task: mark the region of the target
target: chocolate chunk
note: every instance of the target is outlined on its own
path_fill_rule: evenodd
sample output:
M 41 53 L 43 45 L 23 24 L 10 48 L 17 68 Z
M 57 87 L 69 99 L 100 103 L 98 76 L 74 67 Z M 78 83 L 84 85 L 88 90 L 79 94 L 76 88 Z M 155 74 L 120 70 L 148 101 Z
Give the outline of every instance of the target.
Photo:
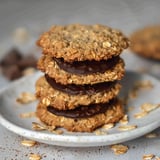
M 23 59 L 21 59 L 18 63 L 19 68 L 22 70 L 23 70 L 28 67 L 31 67 L 36 68 L 37 61 L 34 56 L 30 55 L 23 57 Z
M 10 80 L 14 80 L 23 76 L 23 72 L 26 68 L 31 67 L 36 68 L 36 64 L 37 62 L 36 58 L 32 55 L 23 56 L 21 52 L 18 49 L 14 48 L 10 50 L 6 55 L 0 62 L 0 64 L 2 72 L 3 75 Z
M 112 58 L 108 60 L 94 61 L 95 60 L 91 61 L 76 61 L 72 63 L 65 62 L 62 58 L 54 58 L 54 59 L 60 68 L 66 71 L 67 72 L 75 74 L 80 74 L 84 75 L 91 74 L 99 72 L 99 73 L 103 73 L 107 70 L 110 69 L 115 66 L 118 62 L 120 58 L 119 56 L 115 57 L 112 57 Z
M 92 95 L 98 92 L 109 90 L 112 87 L 117 83 L 116 81 L 112 82 L 105 82 L 92 85 L 77 85 L 73 84 L 63 85 L 59 83 L 55 83 L 57 82 L 52 78 L 51 78 L 47 75 L 45 75 L 45 77 L 47 81 L 53 88 L 66 93 L 71 95 L 75 95 L 79 94 L 83 95 L 84 94 Z
M 99 104 L 91 104 L 87 106 L 80 106 L 77 108 L 73 110 L 60 110 L 56 109 L 52 106 L 48 106 L 47 109 L 50 112 L 58 116 L 62 116 L 70 118 L 86 118 L 91 117 L 97 114 L 104 113 L 110 106 L 114 105 L 117 101 L 117 99 L 112 99 L 109 103 Z
M 12 65 L 10 66 L 4 67 L 2 70 L 3 75 L 8 79 L 10 80 L 14 80 L 21 77 L 22 75 L 22 74 L 17 65 Z
M 0 66 L 5 67 L 11 65 L 16 65 L 18 61 L 20 61 L 22 58 L 22 54 L 19 52 L 20 51 L 15 48 L 14 48 L 10 50 L 0 62 Z

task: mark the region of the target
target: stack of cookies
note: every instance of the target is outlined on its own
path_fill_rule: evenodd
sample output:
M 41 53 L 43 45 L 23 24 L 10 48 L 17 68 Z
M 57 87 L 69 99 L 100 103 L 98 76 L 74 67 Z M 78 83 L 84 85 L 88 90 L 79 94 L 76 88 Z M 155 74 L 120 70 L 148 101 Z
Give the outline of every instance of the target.
M 46 124 L 52 126 L 65 128 L 70 131 L 81 132 L 91 132 L 95 129 L 105 124 L 118 122 L 123 115 L 123 106 L 117 98 L 117 96 L 120 90 L 121 86 L 118 81 L 121 80 L 124 75 L 124 62 L 119 56 L 123 50 L 128 47 L 128 40 L 121 32 L 102 25 L 87 25 L 71 24 L 73 25 L 59 26 L 54 26 L 47 32 L 43 34 L 38 41 L 38 45 L 43 48 L 43 55 L 38 62 L 38 69 L 39 69 L 46 74 L 37 80 L 36 85 L 36 94 L 40 101 L 37 108 L 37 115 L 40 120 Z

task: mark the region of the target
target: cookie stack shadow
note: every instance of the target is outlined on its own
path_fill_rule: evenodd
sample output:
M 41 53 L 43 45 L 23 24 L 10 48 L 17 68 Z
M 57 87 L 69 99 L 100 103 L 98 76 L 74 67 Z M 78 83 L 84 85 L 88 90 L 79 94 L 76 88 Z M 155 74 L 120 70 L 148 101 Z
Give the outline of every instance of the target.
M 36 95 L 39 99 L 39 103 L 37 107 L 37 117 L 43 122 L 48 125 L 58 127 L 62 127 L 70 131 L 77 132 L 91 132 L 97 128 L 105 124 L 118 122 L 120 118 L 124 115 L 123 107 L 117 96 L 120 90 L 121 86 L 119 82 L 123 77 L 125 72 L 123 60 L 119 56 L 123 50 L 127 48 L 129 43 L 127 38 L 119 31 L 102 25 L 87 25 L 71 24 L 73 25 L 59 26 L 54 26 L 47 32 L 41 36 L 37 43 L 43 50 L 43 54 L 38 63 L 38 68 L 45 74 L 36 81 Z

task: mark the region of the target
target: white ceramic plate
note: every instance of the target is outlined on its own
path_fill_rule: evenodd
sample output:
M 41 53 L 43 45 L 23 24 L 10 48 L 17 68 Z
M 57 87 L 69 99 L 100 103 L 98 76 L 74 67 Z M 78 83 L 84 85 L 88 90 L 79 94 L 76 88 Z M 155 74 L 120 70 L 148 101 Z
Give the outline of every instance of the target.
M 25 92 L 30 92 L 34 93 L 35 82 L 42 73 L 37 72 L 34 76 L 30 76 L 26 78 L 23 78 L 17 81 L 12 83 L 9 87 L 0 92 L 0 123 L 5 127 L 11 131 L 15 133 L 31 139 L 37 140 L 37 141 L 49 144 L 63 146 L 75 146 L 79 147 L 96 146 L 108 145 L 122 142 L 130 140 L 136 138 L 145 134 L 152 131 L 160 126 L 160 117 L 159 119 L 160 112 L 160 108 L 153 111 L 143 118 L 139 119 L 135 119 L 133 115 L 140 111 L 140 105 L 147 102 L 154 103 L 159 103 L 160 101 L 159 97 L 160 93 L 160 82 L 156 79 L 148 75 L 144 75 L 132 72 L 127 72 L 123 81 L 122 82 L 123 87 L 121 93 L 122 98 L 127 95 L 129 90 L 133 87 L 133 85 L 136 81 L 145 80 L 150 80 L 154 86 L 153 89 L 145 89 L 140 91 L 137 98 L 130 100 L 126 108 L 126 110 L 128 106 L 135 106 L 135 108 L 132 112 L 128 112 L 129 118 L 129 124 L 137 125 L 138 128 L 128 131 L 123 132 L 118 130 L 117 127 L 121 124 L 118 124 L 112 129 L 108 131 L 108 134 L 102 135 L 95 135 L 95 133 L 72 133 L 65 131 L 62 135 L 58 135 L 51 133 L 47 131 L 33 131 L 31 127 L 32 122 L 38 122 L 37 118 L 21 118 L 19 113 L 24 113 L 28 112 L 35 111 L 37 102 L 32 103 L 25 105 L 17 104 L 16 99 L 20 93 Z

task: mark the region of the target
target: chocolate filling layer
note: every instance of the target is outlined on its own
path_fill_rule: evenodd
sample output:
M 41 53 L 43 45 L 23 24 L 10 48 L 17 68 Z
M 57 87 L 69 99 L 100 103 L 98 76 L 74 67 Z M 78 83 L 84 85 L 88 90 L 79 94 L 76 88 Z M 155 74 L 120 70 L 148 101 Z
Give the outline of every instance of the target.
M 45 77 L 48 83 L 55 89 L 66 93 L 71 95 L 75 95 L 79 94 L 84 95 L 82 94 L 93 95 L 95 93 L 96 93 L 109 90 L 112 87 L 117 83 L 117 81 L 111 82 L 105 82 L 92 85 L 77 85 L 73 84 L 63 85 L 59 83 L 55 83 L 57 82 L 52 78 L 51 78 L 47 75 L 45 75 Z
M 112 106 L 117 103 L 117 99 L 112 99 L 109 103 L 99 104 L 93 104 L 86 106 L 80 106 L 77 108 L 73 110 L 60 110 L 56 109 L 52 106 L 48 106 L 47 109 L 47 110 L 53 114 L 57 115 L 58 116 L 62 116 L 70 118 L 86 118 L 91 117 L 97 114 L 104 113 L 105 113 L 106 110 L 111 106 Z
M 72 63 L 65 62 L 62 58 L 54 58 L 54 59 L 59 67 L 65 71 L 70 73 L 84 75 L 96 73 L 98 72 L 99 73 L 103 73 L 107 70 L 110 69 L 116 65 L 120 59 L 120 57 L 118 56 L 116 57 L 114 57 L 108 60 L 94 61 L 95 60 L 91 61 L 76 61 Z

